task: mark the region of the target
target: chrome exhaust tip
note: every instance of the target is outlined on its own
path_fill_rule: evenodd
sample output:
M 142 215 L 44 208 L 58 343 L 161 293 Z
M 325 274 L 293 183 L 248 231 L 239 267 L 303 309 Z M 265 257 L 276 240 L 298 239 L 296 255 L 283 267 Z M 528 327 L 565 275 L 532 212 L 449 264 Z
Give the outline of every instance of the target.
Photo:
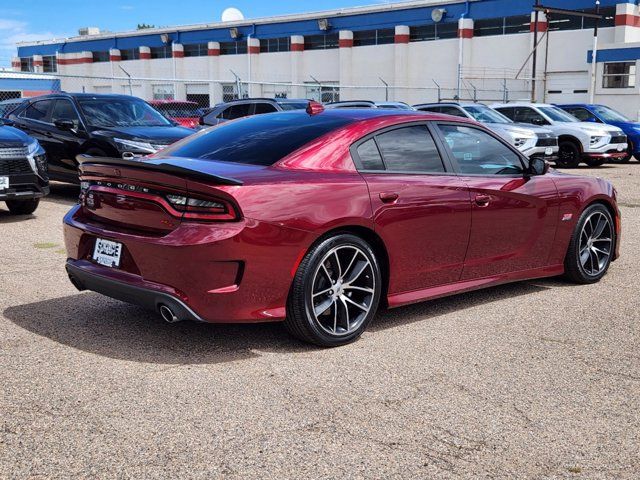
M 181 319 L 176 316 L 171 308 L 165 305 L 160 305 L 159 310 L 159 312 L 162 318 L 168 323 L 175 323 L 180 321 Z

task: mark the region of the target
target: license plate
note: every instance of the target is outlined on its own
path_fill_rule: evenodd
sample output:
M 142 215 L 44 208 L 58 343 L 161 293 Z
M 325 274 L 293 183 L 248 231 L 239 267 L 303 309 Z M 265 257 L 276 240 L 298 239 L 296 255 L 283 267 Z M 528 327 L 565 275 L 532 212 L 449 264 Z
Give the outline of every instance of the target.
M 9 188 L 9 177 L 4 176 L 0 176 L 0 190 L 5 190 Z
M 549 156 L 553 154 L 553 148 L 549 147 L 545 149 L 545 155 Z
M 122 251 L 122 244 L 120 243 L 98 238 L 96 241 L 93 256 L 93 260 L 99 264 L 105 266 L 115 268 L 119 267 Z

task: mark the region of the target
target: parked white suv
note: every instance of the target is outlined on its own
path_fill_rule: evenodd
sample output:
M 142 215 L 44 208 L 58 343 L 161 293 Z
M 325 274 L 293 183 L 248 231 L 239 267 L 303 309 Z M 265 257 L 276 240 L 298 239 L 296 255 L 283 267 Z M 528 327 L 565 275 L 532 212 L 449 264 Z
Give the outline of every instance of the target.
M 523 103 L 496 104 L 491 107 L 516 122 L 531 124 L 548 128 L 558 135 L 559 141 L 559 151 L 557 165 L 564 167 L 576 167 L 582 161 L 591 166 L 601 166 L 607 159 L 616 158 L 624 158 L 627 154 L 627 137 L 621 129 L 611 125 L 582 122 L 563 110 L 553 105 L 521 102 Z
M 442 103 L 419 104 L 413 106 L 416 110 L 470 118 L 484 124 L 490 129 L 513 145 L 529 158 L 540 157 L 550 161 L 556 161 L 559 149 L 557 136 L 550 130 L 528 124 L 517 124 L 505 116 L 483 104 L 472 103 L 440 102 Z

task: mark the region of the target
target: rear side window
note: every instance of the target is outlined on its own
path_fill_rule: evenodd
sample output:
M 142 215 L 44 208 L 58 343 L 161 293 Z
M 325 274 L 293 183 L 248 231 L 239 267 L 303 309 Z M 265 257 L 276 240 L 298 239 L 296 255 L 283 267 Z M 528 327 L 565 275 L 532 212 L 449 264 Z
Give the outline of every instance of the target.
M 376 136 L 376 141 L 381 153 L 387 170 L 398 172 L 415 172 L 436 173 L 446 171 L 434 141 L 427 127 L 423 125 L 417 126 L 403 127 L 380 134 Z
M 515 109 L 511 107 L 504 107 L 495 109 L 498 111 L 513 121 L 515 121 Z
M 310 116 L 302 112 L 291 112 L 278 115 L 256 115 L 235 122 L 225 123 L 209 131 L 200 133 L 161 151 L 158 157 L 173 157 L 194 158 L 266 166 L 271 165 L 310 142 L 332 131 L 342 127 L 354 121 L 353 119 L 321 115 Z
M 77 126 L 79 123 L 79 118 L 77 113 L 71 102 L 67 100 L 57 100 L 54 105 L 54 107 L 51 116 L 51 121 L 55 122 L 59 120 L 70 120 L 74 122 Z
M 277 111 L 277 109 L 272 105 L 268 103 L 258 103 L 256 104 L 255 105 L 255 114 L 259 114 L 272 113 Z
M 586 109 L 582 108 L 564 108 L 565 111 L 579 119 L 581 121 L 593 121 L 597 118 L 590 112 Z
M 51 100 L 44 100 L 40 101 L 34 102 L 27 106 L 25 110 L 22 115 L 25 118 L 46 122 L 50 121 L 49 120 L 49 112 L 52 102 Z
M 384 170 L 384 164 L 381 155 L 374 139 L 372 138 L 357 146 L 357 153 L 361 163 L 363 170 Z
M 238 105 L 233 105 L 222 112 L 222 118 L 229 120 L 231 120 L 247 116 L 249 116 L 250 104 L 240 104 Z
M 466 115 L 458 109 L 454 107 L 441 107 L 440 113 L 448 115 L 456 116 L 461 117 L 466 117 Z

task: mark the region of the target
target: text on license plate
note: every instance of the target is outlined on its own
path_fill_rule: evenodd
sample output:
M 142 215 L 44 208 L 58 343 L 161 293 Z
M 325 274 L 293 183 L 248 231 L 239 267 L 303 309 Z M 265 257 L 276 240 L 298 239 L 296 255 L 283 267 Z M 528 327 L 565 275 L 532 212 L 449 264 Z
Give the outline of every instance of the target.
M 119 267 L 122 251 L 122 244 L 120 243 L 98 238 L 96 240 L 93 256 L 93 260 L 97 262 L 98 264 L 109 267 Z
M 4 176 L 0 176 L 0 190 L 5 190 L 9 188 L 9 177 Z

